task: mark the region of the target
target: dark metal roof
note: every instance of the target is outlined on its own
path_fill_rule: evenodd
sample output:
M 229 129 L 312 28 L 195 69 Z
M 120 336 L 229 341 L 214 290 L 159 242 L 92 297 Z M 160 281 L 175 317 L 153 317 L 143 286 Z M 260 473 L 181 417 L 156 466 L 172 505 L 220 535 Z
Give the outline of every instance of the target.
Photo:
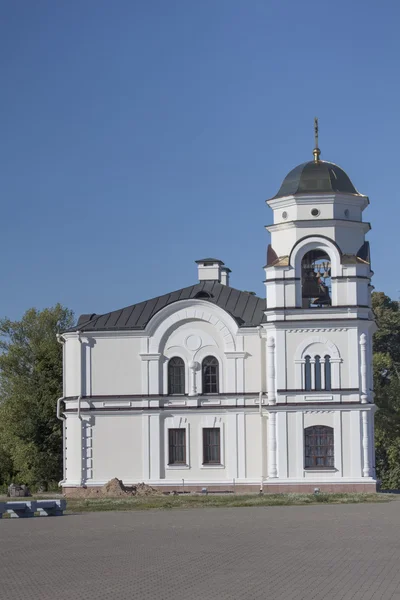
M 195 261 L 196 264 L 208 263 L 212 263 L 213 264 L 217 263 L 221 265 L 224 265 L 225 263 L 219 259 L 213 258 L 203 258 L 205 259 L 200 259 Z
M 215 281 L 203 281 L 199 283 L 162 296 L 102 315 L 91 314 L 81 315 L 76 326 L 67 331 L 80 331 L 84 332 L 99 331 L 140 330 L 144 329 L 154 315 L 164 307 L 180 300 L 200 298 L 223 309 L 232 316 L 241 327 L 255 327 L 264 322 L 264 313 L 266 306 L 266 300 L 244 291 L 240 291 Z
M 274 198 L 277 198 L 289 195 L 339 192 L 360 195 L 343 169 L 333 163 L 317 160 L 319 161 L 310 161 L 299 165 L 289 172 L 282 184 L 280 189 Z

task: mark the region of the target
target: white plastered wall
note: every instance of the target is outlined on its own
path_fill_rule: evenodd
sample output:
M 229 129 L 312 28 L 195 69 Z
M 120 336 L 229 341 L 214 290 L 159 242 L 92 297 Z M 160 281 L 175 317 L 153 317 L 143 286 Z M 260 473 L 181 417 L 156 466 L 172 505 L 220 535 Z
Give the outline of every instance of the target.
M 211 323 L 199 320 L 188 321 L 176 323 L 165 335 L 159 348 L 162 373 L 161 393 L 168 394 L 168 363 L 171 358 L 178 357 L 183 359 L 185 366 L 185 393 L 191 393 L 193 372 L 189 367 L 190 363 L 195 362 L 199 365 L 194 372 L 196 389 L 200 394 L 202 385 L 200 366 L 205 357 L 212 356 L 218 359 L 219 365 L 219 386 L 221 390 L 226 390 L 230 383 L 227 379 L 227 369 L 223 339 L 221 335 Z
M 185 361 L 185 390 L 189 395 L 202 394 L 201 364 L 206 356 L 215 356 L 219 362 L 219 393 L 234 393 L 259 392 L 261 382 L 261 345 L 258 335 L 251 332 L 242 334 L 233 318 L 226 312 L 217 306 L 201 300 L 188 300 L 178 302 L 160 311 L 150 322 L 146 330 L 148 337 L 147 344 L 141 352 L 142 363 L 148 362 L 148 365 L 142 365 L 143 390 L 147 384 L 153 393 L 166 394 L 168 389 L 167 377 L 168 369 L 168 360 L 174 356 L 180 356 Z
M 81 392 L 81 352 L 80 343 L 75 335 L 67 337 L 64 346 L 64 384 L 65 396 L 78 396 Z
M 97 414 L 93 417 L 94 421 L 92 429 L 93 463 L 93 481 L 98 482 L 106 482 L 115 477 L 120 479 L 127 483 L 139 482 L 143 479 L 142 464 L 142 414 L 124 413 L 126 414 L 115 414 Z
M 244 335 L 244 344 L 245 358 L 244 362 L 245 374 L 244 379 L 245 391 L 255 393 L 266 390 L 266 384 L 265 380 L 266 376 L 266 367 L 265 346 L 266 342 L 265 338 L 260 338 L 258 331 L 248 335 Z
M 132 337 L 116 333 L 108 335 L 92 335 L 80 334 L 80 342 L 76 334 L 66 334 L 64 365 L 65 394 L 68 398 L 72 396 L 121 395 L 134 395 L 142 393 L 142 382 L 140 352 L 141 342 L 139 337 Z
M 140 338 L 119 337 L 99 338 L 93 340 L 93 345 L 90 350 L 91 354 L 91 394 L 86 395 L 132 395 L 141 393 L 141 363 L 139 355 L 140 351 Z
M 360 412 L 356 410 L 331 409 L 321 410 L 311 408 L 303 411 L 285 411 L 286 417 L 282 417 L 282 420 L 287 420 L 287 456 L 285 447 L 281 450 L 278 437 L 278 453 L 283 451 L 283 456 L 287 458 L 287 463 L 283 459 L 279 475 L 280 479 L 284 479 L 286 471 L 289 479 L 304 480 L 318 480 L 357 479 L 361 477 L 361 445 Z M 305 428 L 316 425 L 332 427 L 334 431 L 334 461 L 335 471 L 315 471 L 304 469 L 304 432 Z
M 81 444 L 82 436 L 82 425 L 80 420 L 74 415 L 67 415 L 65 433 L 66 451 L 65 472 L 66 480 L 71 485 L 81 485 L 83 473 L 82 472 L 82 448 Z
M 327 225 L 327 220 L 323 226 L 316 220 L 310 227 L 302 226 L 297 222 L 295 227 L 291 224 L 281 226 L 277 229 L 271 227 L 271 243 L 272 247 L 278 256 L 287 256 L 296 243 L 304 238 L 314 236 L 319 234 L 335 241 L 343 253 L 350 254 L 356 254 L 364 242 L 365 236 L 364 229 L 366 224 L 345 224 L 341 226 L 331 224 Z
M 202 411 L 174 411 L 161 415 L 143 415 L 143 436 L 142 440 L 143 450 L 144 480 L 174 485 L 184 485 L 184 482 L 197 484 L 203 482 L 208 482 L 232 484 L 236 482 L 253 481 L 261 481 L 263 463 L 266 463 L 266 417 L 260 418 L 258 412 L 233 411 L 225 412 L 200 410 Z M 221 465 L 203 465 L 203 428 L 215 428 L 220 428 Z M 185 429 L 186 435 L 186 465 L 169 465 L 168 429 Z M 263 437 L 263 457 L 261 445 Z M 261 434 L 262 422 L 264 430 Z
M 305 355 L 309 355 L 313 356 L 318 355 L 322 358 L 326 355 L 330 355 L 332 360 L 337 361 L 334 366 L 332 363 L 332 388 L 341 388 L 358 387 L 358 363 L 356 355 L 352 361 L 352 367 L 355 371 L 357 378 L 351 381 L 352 385 L 350 385 L 349 370 L 349 357 L 348 353 L 349 343 L 349 332 L 344 328 L 334 329 L 336 328 L 314 328 L 309 330 L 297 329 L 291 329 L 286 332 L 286 351 L 288 357 L 293 357 L 292 368 L 287 370 L 287 389 L 304 389 L 303 372 L 303 364 Z
M 180 356 L 185 362 L 185 393 L 190 393 L 192 374 L 189 369 L 190 363 L 197 363 L 194 373 L 196 393 L 202 393 L 201 362 L 208 355 L 214 356 L 219 360 L 220 393 L 256 393 L 260 390 L 263 368 L 261 358 L 262 344 L 257 333 L 242 334 L 233 318 L 217 306 L 197 300 L 177 302 L 156 314 L 142 335 L 112 334 L 80 334 L 80 342 L 76 334 L 67 334 L 65 346 L 65 393 L 67 397 L 80 396 L 103 396 L 167 394 L 168 390 L 167 374 L 168 360 L 174 356 Z

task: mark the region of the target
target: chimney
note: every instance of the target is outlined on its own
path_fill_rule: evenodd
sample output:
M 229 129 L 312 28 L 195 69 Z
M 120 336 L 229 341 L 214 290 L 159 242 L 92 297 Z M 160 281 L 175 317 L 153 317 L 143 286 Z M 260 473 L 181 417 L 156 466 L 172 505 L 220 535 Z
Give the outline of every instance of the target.
M 220 280 L 221 284 L 228 286 L 229 286 L 229 281 L 231 270 L 228 268 L 224 266 L 222 266 L 220 270 L 221 278 Z
M 199 260 L 195 261 L 198 266 L 198 275 L 199 281 L 217 281 L 224 285 L 229 285 L 229 274 L 231 271 L 224 264 L 221 260 L 212 258 L 206 258 Z

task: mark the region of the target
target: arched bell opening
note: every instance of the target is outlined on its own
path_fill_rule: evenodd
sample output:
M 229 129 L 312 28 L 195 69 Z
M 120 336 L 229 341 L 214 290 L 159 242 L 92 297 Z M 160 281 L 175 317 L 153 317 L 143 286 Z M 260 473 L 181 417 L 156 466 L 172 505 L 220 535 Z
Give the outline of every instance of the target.
M 308 252 L 304 255 L 301 264 L 302 298 L 302 308 L 318 308 L 331 305 L 331 264 L 329 255 L 322 250 L 316 249 Z

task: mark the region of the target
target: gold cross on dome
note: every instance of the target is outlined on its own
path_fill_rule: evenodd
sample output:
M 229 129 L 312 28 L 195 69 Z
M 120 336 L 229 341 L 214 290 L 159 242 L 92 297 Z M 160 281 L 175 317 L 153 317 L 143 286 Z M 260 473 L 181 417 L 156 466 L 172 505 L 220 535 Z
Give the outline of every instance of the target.
M 313 151 L 314 159 L 315 162 L 318 162 L 321 152 L 318 146 L 318 134 L 319 130 L 318 123 L 318 119 L 316 116 L 314 119 L 314 125 L 315 143 L 315 147 Z

